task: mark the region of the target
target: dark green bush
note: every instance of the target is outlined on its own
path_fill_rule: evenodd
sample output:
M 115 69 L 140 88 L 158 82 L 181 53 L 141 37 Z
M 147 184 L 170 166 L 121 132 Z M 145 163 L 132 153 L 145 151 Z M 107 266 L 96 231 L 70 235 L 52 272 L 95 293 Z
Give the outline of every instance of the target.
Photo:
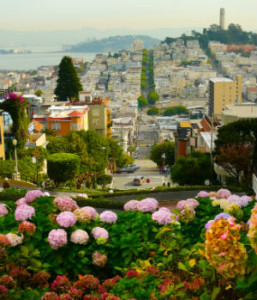
M 54 180 L 54 181 L 57 187 L 60 183 L 65 182 L 69 180 L 71 180 L 78 174 L 80 165 L 80 160 L 78 156 L 74 154 L 66 153 L 57 153 L 50 156 L 47 161 L 47 165 L 48 175 L 50 179 Z

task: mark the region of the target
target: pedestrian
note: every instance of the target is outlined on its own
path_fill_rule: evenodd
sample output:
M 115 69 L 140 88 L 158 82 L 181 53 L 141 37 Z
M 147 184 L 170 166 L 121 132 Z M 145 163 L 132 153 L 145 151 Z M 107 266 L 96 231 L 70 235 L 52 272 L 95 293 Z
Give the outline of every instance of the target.
M 167 183 L 168 187 L 169 189 L 170 187 L 170 182 Z
M 164 188 L 165 186 L 165 181 L 163 184 Z

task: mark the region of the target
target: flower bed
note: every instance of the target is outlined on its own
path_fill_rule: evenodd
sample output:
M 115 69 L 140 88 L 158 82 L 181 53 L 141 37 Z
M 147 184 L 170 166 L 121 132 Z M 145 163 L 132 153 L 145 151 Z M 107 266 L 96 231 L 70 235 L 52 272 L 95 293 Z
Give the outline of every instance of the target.
M 195 198 L 180 201 L 175 209 L 162 208 L 158 209 L 158 202 L 152 198 L 147 198 L 140 201 L 132 200 L 124 204 L 124 213 L 117 213 L 107 210 L 98 215 L 96 210 L 89 206 L 79 207 L 76 201 L 68 197 L 58 197 L 54 199 L 48 195 L 39 191 L 31 191 L 18 201 L 0 205 L 0 299 L 79 299 L 204 299 L 245 299 L 256 299 L 257 231 L 257 211 L 256 200 L 250 197 L 233 195 L 227 190 L 221 189 L 217 192 L 200 192 Z

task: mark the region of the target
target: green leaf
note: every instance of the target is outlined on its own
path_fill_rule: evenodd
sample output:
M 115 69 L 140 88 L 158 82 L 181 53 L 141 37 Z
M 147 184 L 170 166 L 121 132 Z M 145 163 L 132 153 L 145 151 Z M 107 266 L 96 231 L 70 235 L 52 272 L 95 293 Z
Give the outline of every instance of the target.
M 221 288 L 219 287 L 215 287 L 212 292 L 211 296 L 211 300 L 215 300 L 220 292 Z
M 187 269 L 185 265 L 181 262 L 178 263 L 178 268 L 181 270 L 187 271 Z

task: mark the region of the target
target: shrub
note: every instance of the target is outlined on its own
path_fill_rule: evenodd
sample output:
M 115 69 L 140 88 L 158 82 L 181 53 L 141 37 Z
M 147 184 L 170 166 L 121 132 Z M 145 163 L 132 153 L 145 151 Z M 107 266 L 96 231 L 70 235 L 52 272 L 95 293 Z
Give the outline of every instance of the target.
M 54 180 L 56 186 L 60 186 L 58 185 L 63 182 L 63 183 L 69 180 L 71 180 L 78 174 L 80 165 L 80 160 L 78 156 L 74 154 L 64 153 L 57 153 L 50 156 L 47 161 L 47 165 L 48 175 L 50 179 Z
M 110 175 L 105 174 L 101 174 L 97 179 L 97 184 L 101 185 L 103 189 L 104 188 L 105 188 L 106 185 L 111 183 L 112 181 L 112 176 Z

